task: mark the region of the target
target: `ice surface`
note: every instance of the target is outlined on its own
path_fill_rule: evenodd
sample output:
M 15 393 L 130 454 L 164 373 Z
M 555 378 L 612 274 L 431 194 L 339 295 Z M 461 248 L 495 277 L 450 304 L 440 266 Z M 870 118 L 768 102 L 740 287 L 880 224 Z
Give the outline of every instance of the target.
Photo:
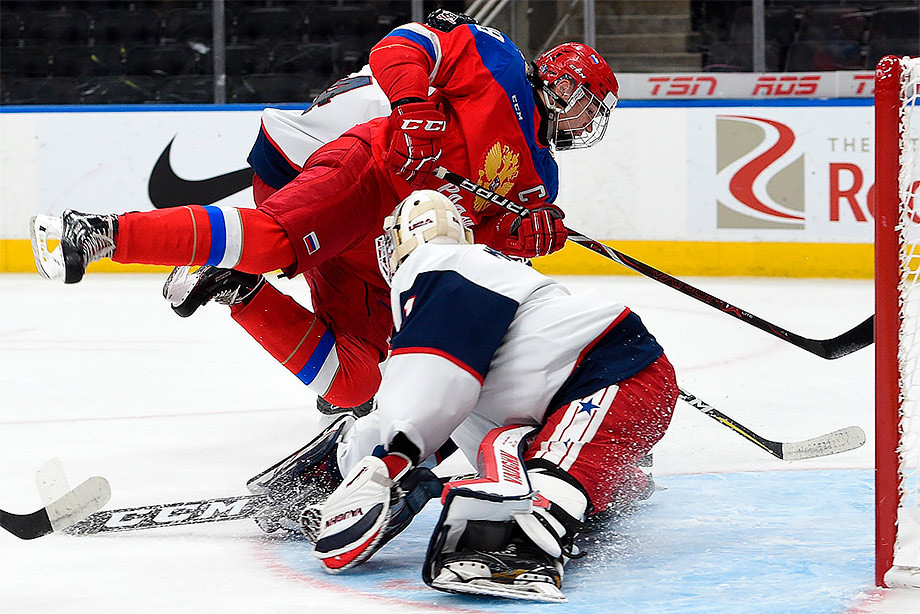
M 264 535 L 249 521 L 80 538 L 54 535 L 31 542 L 0 534 L 0 612 L 371 612 L 785 612 L 886 613 L 920 611 L 920 593 L 875 590 L 872 571 L 873 357 L 871 348 L 835 361 L 822 360 L 652 281 L 639 277 L 565 278 L 576 293 L 594 288 L 634 308 L 661 342 L 676 367 L 681 386 L 766 437 L 787 441 L 806 439 L 853 423 L 864 428 L 870 441 L 858 451 L 795 463 L 780 461 L 681 402 L 669 432 L 655 450 L 655 475 L 663 487 L 640 512 L 595 535 L 592 554 L 570 566 L 566 583 L 569 605 L 536 605 L 445 595 L 424 587 L 419 576 L 424 544 L 437 512 L 432 504 L 411 528 L 355 574 L 323 575 L 303 542 Z M 176 318 L 160 295 L 163 275 L 90 275 L 73 287 L 24 275 L 0 275 L 0 504 L 8 512 L 31 512 L 41 505 L 33 474 L 48 458 L 61 457 L 73 485 L 96 473 L 109 478 L 113 492 L 110 508 L 244 494 L 244 480 L 306 442 L 317 427 L 314 397 L 230 320 L 225 307 L 209 305 L 189 319 Z M 691 283 L 796 333 L 813 338 L 830 338 L 858 324 L 874 310 L 870 281 L 691 279 Z M 275 282 L 300 300 L 308 302 L 303 282 Z

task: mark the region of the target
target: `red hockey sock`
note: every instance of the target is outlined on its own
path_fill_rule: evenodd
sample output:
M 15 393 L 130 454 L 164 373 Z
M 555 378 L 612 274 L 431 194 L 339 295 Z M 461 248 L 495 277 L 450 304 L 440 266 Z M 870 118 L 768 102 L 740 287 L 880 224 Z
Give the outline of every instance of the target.
M 283 229 L 267 214 L 257 209 L 241 209 L 192 205 L 156 211 L 127 213 L 119 216 L 119 226 L 115 252 L 112 259 L 116 262 L 181 266 L 209 264 L 254 273 L 262 273 L 291 266 L 295 260 L 294 252 Z
M 267 283 L 246 305 L 239 304 L 231 307 L 232 317 L 261 345 L 277 360 L 313 391 L 330 402 L 341 407 L 355 407 L 370 399 L 380 385 L 381 376 L 377 360 L 379 353 L 368 345 L 356 341 L 346 335 L 334 335 L 313 313 Z

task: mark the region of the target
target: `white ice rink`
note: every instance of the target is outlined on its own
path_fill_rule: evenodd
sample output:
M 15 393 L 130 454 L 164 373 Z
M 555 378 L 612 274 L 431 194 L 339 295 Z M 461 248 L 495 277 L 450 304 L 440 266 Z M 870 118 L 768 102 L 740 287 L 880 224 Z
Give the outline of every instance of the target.
M 643 277 L 565 279 L 575 292 L 594 286 L 634 308 L 666 349 L 683 387 L 768 438 L 787 441 L 805 439 L 849 425 L 863 426 L 870 441 L 858 451 L 795 463 L 777 460 L 691 407 L 679 402 L 672 426 L 655 451 L 655 479 L 664 487 L 636 514 L 597 538 L 588 559 L 572 562 L 565 585 L 571 604 L 537 605 L 450 596 L 425 588 L 419 574 L 426 533 L 437 511 L 433 502 L 412 528 L 351 575 L 325 576 L 301 542 L 263 535 L 250 520 L 90 537 L 53 535 L 28 543 L 0 533 L 0 613 L 306 612 L 375 614 L 379 612 L 754 612 L 903 613 L 920 611 L 920 595 L 875 590 L 872 570 L 873 356 L 871 348 L 835 361 L 822 360 Z M 45 460 L 59 455 L 74 485 L 92 475 L 104 475 L 112 484 L 112 508 L 244 494 L 244 480 L 311 439 L 317 420 L 313 396 L 229 319 L 226 307 L 209 305 L 188 320 L 176 317 L 159 294 L 164 275 L 91 275 L 73 287 L 24 275 L 0 276 L 0 508 L 22 514 L 41 507 L 33 473 Z M 856 325 L 873 312 L 872 285 L 864 281 L 690 279 L 697 286 L 805 337 L 828 339 Z M 305 283 L 275 282 L 304 301 Z

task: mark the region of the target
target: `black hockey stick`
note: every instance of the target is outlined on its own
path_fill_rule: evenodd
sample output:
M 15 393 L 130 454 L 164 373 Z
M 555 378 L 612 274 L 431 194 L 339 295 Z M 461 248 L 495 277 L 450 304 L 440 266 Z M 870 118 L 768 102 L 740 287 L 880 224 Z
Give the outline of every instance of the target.
M 680 388 L 679 394 L 680 399 L 739 434 L 781 460 L 799 460 L 835 454 L 855 449 L 863 445 L 867 439 L 864 432 L 859 426 L 852 426 L 837 430 L 811 439 L 795 442 L 778 442 L 764 438 L 713 407 L 704 401 Z
M 569 229 L 568 239 L 615 262 L 680 292 L 820 357 L 827 359 L 835 359 L 849 354 L 872 344 L 874 335 L 874 316 L 870 316 L 864 322 L 834 338 L 820 340 L 803 337 L 767 321 L 670 275 L 586 236 Z M 437 167 L 434 174 L 450 183 L 522 217 L 530 214 L 527 208 L 442 167 Z
M 0 526 L 20 539 L 31 540 L 55 532 L 65 531 L 71 526 L 78 523 L 98 510 L 108 502 L 111 492 L 108 482 L 104 478 L 96 476 L 87 480 L 63 496 L 31 514 L 20 515 L 0 510 Z

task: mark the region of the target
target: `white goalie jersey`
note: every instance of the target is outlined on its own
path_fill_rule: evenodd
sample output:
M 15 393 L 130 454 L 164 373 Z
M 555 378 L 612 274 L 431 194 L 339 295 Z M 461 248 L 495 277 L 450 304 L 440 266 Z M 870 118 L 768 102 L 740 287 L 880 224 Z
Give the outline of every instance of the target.
M 659 344 L 630 309 L 594 293 L 571 295 L 566 288 L 524 264 L 509 259 L 482 245 L 418 245 L 393 276 L 391 296 L 394 324 L 390 358 L 377 397 L 378 410 L 359 420 L 338 451 L 343 474 L 378 445 L 386 445 L 400 431 L 419 448 L 422 460 L 435 452 L 451 436 L 468 458 L 474 460 L 481 440 L 492 428 L 509 425 L 540 425 L 548 411 L 638 373 L 663 353 Z

